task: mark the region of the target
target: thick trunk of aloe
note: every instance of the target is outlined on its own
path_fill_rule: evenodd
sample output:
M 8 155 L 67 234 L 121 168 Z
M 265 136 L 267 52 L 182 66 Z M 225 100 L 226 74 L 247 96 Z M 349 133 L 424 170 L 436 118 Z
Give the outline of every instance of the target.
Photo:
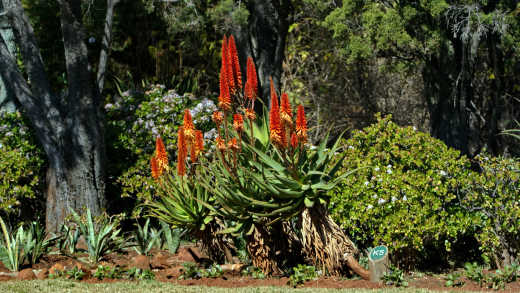
M 208 255 L 210 259 L 220 264 L 224 263 L 224 261 L 231 263 L 233 262 L 231 252 L 232 246 L 231 242 L 226 240 L 226 234 L 217 234 L 222 228 L 220 224 L 215 221 L 212 221 L 207 225 L 205 230 L 200 231 L 198 236 L 201 241 L 204 252 Z
M 264 274 L 269 275 L 278 275 L 282 273 L 282 269 L 278 265 L 276 252 L 273 246 L 272 236 L 268 232 L 262 225 L 255 225 L 253 232 L 247 239 L 247 249 L 252 261 L 253 266 L 259 268 Z
M 300 217 L 301 223 L 302 243 L 304 252 L 310 260 L 311 259 L 315 266 L 321 268 L 330 275 L 340 275 L 348 268 L 358 274 L 363 278 L 367 278 L 369 274 L 354 258 L 358 251 L 354 244 L 339 226 L 333 220 L 329 214 L 327 209 L 322 205 L 315 205 L 314 207 L 304 209 Z

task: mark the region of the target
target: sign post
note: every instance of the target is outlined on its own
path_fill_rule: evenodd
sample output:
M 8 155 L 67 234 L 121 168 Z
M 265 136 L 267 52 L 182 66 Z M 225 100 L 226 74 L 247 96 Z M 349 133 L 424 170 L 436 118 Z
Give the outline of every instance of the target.
M 389 264 L 388 253 L 388 248 L 385 246 L 377 246 L 370 251 L 369 256 L 369 260 L 370 282 L 380 282 L 384 274 L 384 273 L 388 271 Z

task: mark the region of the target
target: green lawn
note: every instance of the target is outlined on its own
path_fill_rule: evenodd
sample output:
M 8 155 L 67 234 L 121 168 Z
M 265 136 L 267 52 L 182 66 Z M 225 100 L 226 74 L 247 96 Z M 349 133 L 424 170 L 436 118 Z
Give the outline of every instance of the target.
M 0 292 L 18 293 L 25 292 L 51 293 L 58 292 L 93 292 L 97 293 L 106 292 L 120 292 L 124 293 L 137 292 L 153 293 L 158 292 L 184 292 L 188 293 L 203 292 L 228 293 L 228 292 L 245 293 L 265 292 L 270 293 L 301 292 L 316 292 L 320 293 L 341 292 L 368 292 L 373 293 L 378 292 L 415 292 L 420 293 L 425 292 L 434 292 L 423 289 L 400 289 L 396 288 L 388 289 L 369 290 L 365 289 L 316 289 L 314 288 L 300 289 L 269 287 L 241 288 L 235 288 L 231 289 L 227 288 L 203 287 L 197 286 L 180 286 L 168 283 L 164 283 L 152 281 L 142 282 L 123 282 L 96 284 L 89 284 L 65 280 L 46 280 L 42 281 L 18 281 L 0 282 Z

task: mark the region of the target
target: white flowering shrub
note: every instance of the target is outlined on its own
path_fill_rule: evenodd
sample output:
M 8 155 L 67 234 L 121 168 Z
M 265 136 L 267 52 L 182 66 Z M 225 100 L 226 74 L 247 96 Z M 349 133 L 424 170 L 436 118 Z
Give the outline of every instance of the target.
M 391 116 L 383 118 L 378 116 L 376 123 L 360 131 L 356 131 L 344 144 L 344 150 L 347 154 L 343 165 L 345 170 L 361 168 L 354 176 L 348 176 L 338 189 L 333 192 L 331 203 L 332 215 L 362 249 L 383 244 L 388 246 L 395 258 L 412 266 L 430 257 L 440 258 L 439 252 L 449 257 L 452 246 L 471 226 L 472 216 L 459 206 L 456 192 L 459 180 L 468 175 L 470 161 L 456 150 L 448 148 L 444 143 L 410 127 L 400 127 L 391 121 Z
M 216 135 L 214 124 L 211 120 L 211 115 L 216 109 L 216 104 L 209 98 L 196 98 L 189 94 L 179 95 L 175 91 L 166 89 L 164 85 L 152 85 L 143 93 L 128 91 L 124 92 L 115 100 L 105 104 L 105 109 L 107 113 L 107 149 L 109 161 L 109 183 L 107 187 L 108 199 L 113 194 L 117 196 L 132 197 L 142 199 L 150 198 L 152 185 L 150 173 L 149 160 L 154 151 L 154 140 L 160 134 L 166 146 L 169 158 L 176 156 L 176 144 L 178 127 L 182 124 L 184 109 L 191 108 L 196 127 L 204 132 L 205 138 L 210 139 Z
M 41 149 L 36 143 L 35 137 L 31 132 L 27 121 L 25 121 L 20 113 L 4 113 L 0 114 L 0 211 L 11 217 L 22 218 L 26 216 L 32 218 L 36 216 L 43 216 L 44 207 L 43 188 L 44 184 L 43 179 L 45 159 L 45 155 Z M 25 215 L 21 213 L 25 211 Z

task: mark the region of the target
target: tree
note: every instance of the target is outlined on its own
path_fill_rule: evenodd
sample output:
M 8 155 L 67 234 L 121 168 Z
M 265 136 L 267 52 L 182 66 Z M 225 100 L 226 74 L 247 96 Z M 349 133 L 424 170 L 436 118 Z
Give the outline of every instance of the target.
M 457 148 L 472 156 L 486 147 L 494 153 L 510 153 L 514 151 L 506 137 L 497 135 L 503 130 L 509 127 L 514 117 L 518 117 L 518 100 L 513 98 L 519 94 L 515 87 L 518 81 L 515 71 L 519 64 L 517 43 L 520 37 L 518 15 L 520 7 L 516 1 L 505 0 L 497 1 L 446 1 L 369 1 L 345 0 L 340 5 L 334 6 L 333 1 L 328 1 L 331 11 L 324 21 L 324 25 L 332 30 L 336 39 L 342 41 L 342 52 L 349 65 L 359 60 L 376 60 L 387 69 L 402 72 L 410 71 L 421 72 L 424 85 L 424 96 L 427 101 L 431 119 L 431 133 L 451 146 Z M 305 0 L 312 3 L 317 0 Z
M 93 214 L 100 214 L 105 206 L 104 188 L 105 184 L 105 153 L 103 131 L 103 115 L 100 96 L 100 90 L 90 69 L 84 28 L 82 22 L 82 0 L 59 0 L 58 2 L 67 78 L 67 88 L 60 93 L 53 93 L 48 78 L 31 22 L 25 12 L 21 0 L 2 0 L 20 52 L 24 67 L 23 74 L 18 66 L 16 60 L 10 55 L 5 42 L 0 40 L 0 73 L 8 89 L 12 91 L 31 123 L 48 159 L 46 202 L 46 226 L 48 231 L 57 231 L 70 211 L 88 207 Z M 108 7 L 117 2 L 108 0 Z M 100 64 L 98 68 L 104 68 L 106 64 Z M 102 62 L 106 62 L 106 58 L 101 58 Z

